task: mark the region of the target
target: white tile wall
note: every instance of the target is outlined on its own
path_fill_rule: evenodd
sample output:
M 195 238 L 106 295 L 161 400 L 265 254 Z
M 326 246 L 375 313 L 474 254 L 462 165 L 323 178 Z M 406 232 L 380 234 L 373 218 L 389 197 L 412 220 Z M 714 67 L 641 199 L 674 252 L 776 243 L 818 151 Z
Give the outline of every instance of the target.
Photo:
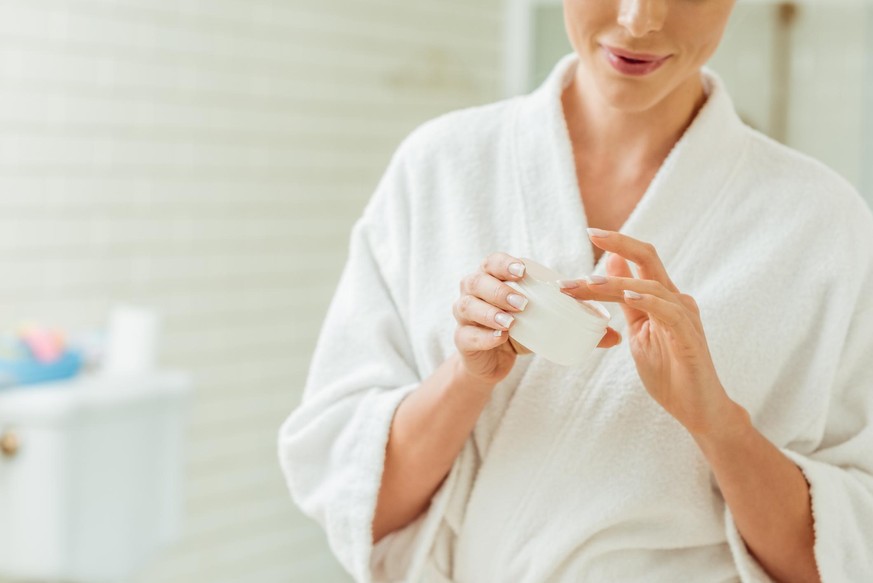
M 497 99 L 500 91 L 501 11 L 499 0 L 297 0 L 248 2 L 237 0 L 0 0 L 0 325 L 5 328 L 27 318 L 75 329 L 100 325 L 114 300 L 156 306 L 164 316 L 163 365 L 192 371 L 198 387 L 190 434 L 187 494 L 188 519 L 184 541 L 132 583 L 326 582 L 348 580 L 327 552 L 323 534 L 292 507 L 276 463 L 275 436 L 279 423 L 298 402 L 314 339 L 345 258 L 348 233 L 399 141 L 416 125 L 447 110 Z
M 789 138 L 789 144 L 827 163 L 861 188 L 872 186 L 863 183 L 863 167 L 871 162 L 863 158 L 864 136 L 862 130 L 865 117 L 869 115 L 869 104 L 865 108 L 864 93 L 866 58 L 867 14 L 873 7 L 862 3 L 845 5 L 821 3 L 804 7 L 799 13 L 795 32 L 796 44 L 794 73 L 792 79 L 792 101 Z
M 788 107 L 786 144 L 824 162 L 852 182 L 873 206 L 873 175 L 869 175 L 870 157 L 868 132 L 863 129 L 873 123 L 870 105 L 873 101 L 873 57 L 868 49 L 873 40 L 873 4 L 862 1 L 835 2 L 822 0 L 811 2 L 800 2 L 790 33 Z M 767 133 L 772 129 L 771 104 L 774 93 L 773 31 L 776 25 L 777 2 L 755 2 L 748 0 L 737 5 L 720 47 L 710 64 L 724 79 L 740 114 L 755 127 Z

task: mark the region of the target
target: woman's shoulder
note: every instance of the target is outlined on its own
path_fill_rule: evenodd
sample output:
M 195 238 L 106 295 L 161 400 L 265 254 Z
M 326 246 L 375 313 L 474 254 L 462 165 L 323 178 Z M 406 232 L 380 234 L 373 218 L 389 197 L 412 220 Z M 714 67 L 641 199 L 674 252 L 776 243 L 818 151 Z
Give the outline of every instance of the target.
M 848 235 L 846 242 L 864 247 L 873 256 L 873 211 L 855 186 L 828 165 L 813 157 L 785 145 L 749 127 L 749 154 L 746 160 L 746 173 L 749 186 L 763 191 L 758 195 L 771 204 L 782 204 L 794 217 L 806 216 L 819 223 L 822 229 L 841 229 Z
M 429 224 L 434 224 L 439 216 L 452 216 L 439 206 L 469 205 L 471 195 L 488 192 L 482 185 L 494 179 L 496 169 L 501 163 L 501 143 L 504 143 L 516 97 L 503 100 L 449 111 L 419 124 L 404 137 L 394 151 L 388 166 L 365 212 L 382 222 L 386 216 L 393 216 L 395 224 L 403 224 L 410 216 L 427 214 Z
M 415 127 L 404 139 L 399 149 L 408 158 L 432 164 L 446 158 L 451 159 L 464 158 L 474 153 L 482 155 L 484 149 L 504 138 L 511 127 L 510 121 L 514 106 L 523 95 L 484 104 L 452 110 L 427 120 Z
M 846 206 L 854 210 L 860 207 L 868 208 L 858 190 L 845 178 L 826 164 L 811 156 L 781 143 L 755 129 L 747 128 L 750 150 L 748 160 L 757 178 L 765 180 L 767 186 L 789 189 L 815 197 L 817 192 L 819 201 L 831 205 Z

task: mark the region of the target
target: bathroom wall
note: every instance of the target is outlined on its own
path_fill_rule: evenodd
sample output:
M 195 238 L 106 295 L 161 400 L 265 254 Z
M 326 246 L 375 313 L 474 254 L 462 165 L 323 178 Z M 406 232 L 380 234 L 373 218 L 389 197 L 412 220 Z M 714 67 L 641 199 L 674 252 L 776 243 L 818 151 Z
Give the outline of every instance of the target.
M 862 160 L 862 169 L 863 173 L 862 182 L 868 201 L 873 205 L 873 8 L 868 8 L 864 19 L 865 27 L 865 39 L 866 43 L 864 64 L 865 68 L 863 86 L 864 117 L 859 127 L 863 137 Z
M 501 10 L 499 0 L 374 0 L 305 2 L 301 0 L 30 0 L 0 3 L 0 283 L 0 321 L 6 329 L 26 318 L 76 329 L 100 326 L 113 301 L 129 301 L 156 307 L 164 317 L 162 365 L 192 372 L 197 392 L 189 434 L 186 501 L 188 518 L 183 541 L 130 583 L 330 582 L 348 580 L 328 553 L 323 533 L 294 509 L 276 465 L 276 428 L 298 402 L 314 340 L 347 253 L 348 233 L 399 141 L 418 124 L 448 110 L 498 99 L 502 68 Z
M 866 170 L 871 163 L 864 127 L 870 125 L 873 96 L 867 91 L 873 81 L 870 52 L 867 48 L 871 42 L 873 5 L 860 0 L 795 2 L 796 10 L 787 29 L 787 52 L 780 63 L 774 46 L 778 37 L 779 10 L 777 2 L 742 2 L 738 4 L 721 46 L 710 64 L 725 79 L 740 114 L 752 125 L 797 149 L 823 161 L 856 185 L 873 205 L 873 182 Z M 780 69 L 785 69 L 787 91 L 782 96 L 778 90 Z M 785 115 L 786 132 L 779 132 L 776 116 Z

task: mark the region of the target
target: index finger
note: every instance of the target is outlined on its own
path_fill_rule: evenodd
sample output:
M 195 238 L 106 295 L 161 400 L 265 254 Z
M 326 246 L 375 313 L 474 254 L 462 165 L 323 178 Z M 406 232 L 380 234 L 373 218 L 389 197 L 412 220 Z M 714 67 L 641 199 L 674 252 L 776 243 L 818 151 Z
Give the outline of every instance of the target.
M 515 280 L 519 279 L 524 276 L 525 266 L 522 260 L 502 252 L 495 252 L 488 255 L 483 261 L 480 268 L 486 273 L 504 281 Z
M 639 269 L 640 278 L 654 280 L 659 282 L 670 291 L 678 293 L 678 289 L 670 278 L 654 246 L 650 243 L 642 241 L 618 232 L 589 228 L 588 232 L 592 243 L 603 250 L 615 253 L 636 264 Z

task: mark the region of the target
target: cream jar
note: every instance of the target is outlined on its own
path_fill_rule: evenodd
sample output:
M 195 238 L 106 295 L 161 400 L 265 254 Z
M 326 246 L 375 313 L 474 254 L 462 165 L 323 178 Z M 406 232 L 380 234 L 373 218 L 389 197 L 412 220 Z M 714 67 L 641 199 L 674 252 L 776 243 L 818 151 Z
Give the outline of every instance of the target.
M 508 285 L 525 295 L 529 301 L 523 312 L 513 313 L 515 321 L 509 330 L 509 337 L 535 353 L 557 364 L 568 366 L 578 366 L 587 360 L 605 334 L 610 317 L 609 313 L 600 302 L 578 300 L 563 293 L 558 282 L 566 277 L 528 258 L 521 258 L 525 266 L 525 276 L 517 282 L 507 281 Z

